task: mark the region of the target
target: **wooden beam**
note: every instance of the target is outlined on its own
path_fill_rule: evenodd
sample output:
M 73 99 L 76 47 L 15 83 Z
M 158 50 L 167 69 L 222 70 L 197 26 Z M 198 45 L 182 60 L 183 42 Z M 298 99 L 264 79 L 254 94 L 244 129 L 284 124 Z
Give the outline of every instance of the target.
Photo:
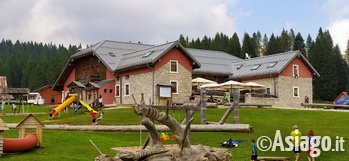
M 106 125 L 100 125 L 96 126 L 92 125 L 44 125 L 46 126 L 42 129 L 49 130 L 58 130 L 79 131 L 109 131 L 130 132 L 139 132 L 140 130 L 144 131 L 148 131 L 147 130 L 144 126 L 140 125 L 122 125 L 118 126 Z M 251 132 L 252 128 L 249 124 L 233 124 L 213 125 L 209 125 L 193 124 L 195 125 L 191 125 L 191 131 L 194 132 Z M 167 126 L 163 125 L 155 125 L 159 132 L 160 131 L 170 131 L 170 130 Z M 16 124 L 7 124 L 7 125 L 10 129 L 14 129 L 16 128 Z M 187 126 L 184 125 L 180 125 L 183 129 Z

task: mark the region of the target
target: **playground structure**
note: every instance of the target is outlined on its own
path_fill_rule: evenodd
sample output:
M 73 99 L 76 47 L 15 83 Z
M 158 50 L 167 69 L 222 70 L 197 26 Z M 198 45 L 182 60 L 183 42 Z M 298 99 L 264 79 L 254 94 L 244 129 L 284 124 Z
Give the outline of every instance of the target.
M 42 128 L 45 126 L 31 114 L 30 114 L 20 122 L 16 127 L 19 128 L 19 138 L 4 138 L 2 137 L 3 133 L 4 130 L 8 130 L 8 129 L 5 123 L 0 119 L 0 157 L 2 153 L 24 152 L 30 150 L 36 147 L 40 147 L 42 144 Z M 31 132 L 34 130 L 36 131 L 34 133 L 26 133 L 26 129 L 30 129 Z
M 61 104 L 55 108 L 54 108 L 52 112 L 49 113 L 53 116 L 59 114 L 60 112 L 61 111 L 71 104 L 77 100 L 78 96 L 77 94 L 72 94 L 68 95 L 71 96 Z M 78 105 L 74 111 L 74 112 L 78 112 L 76 111 L 79 110 L 82 106 L 86 107 L 88 111 L 90 111 L 97 112 L 94 109 L 82 100 L 78 100 L 81 105 Z
M 96 161 L 108 160 L 109 161 L 119 161 L 126 160 L 130 161 L 143 160 L 153 161 L 158 160 L 196 160 L 219 161 L 226 161 L 230 160 L 232 156 L 227 149 L 214 148 L 206 146 L 198 145 L 192 145 L 188 136 L 190 132 L 190 125 L 193 120 L 192 116 L 189 120 L 186 120 L 186 124 L 185 128 L 182 128 L 179 122 L 168 114 L 168 110 L 165 112 L 160 112 L 156 109 L 145 105 L 144 100 L 142 94 L 142 99 L 140 104 L 135 103 L 133 108 L 135 113 L 142 117 L 141 124 L 146 127 L 149 133 L 148 138 L 143 145 L 142 149 L 128 148 L 116 148 L 118 154 L 114 157 L 109 157 L 103 154 L 96 158 Z M 173 146 L 169 147 L 163 145 L 157 129 L 153 121 L 157 121 L 167 126 L 171 131 L 174 135 L 173 139 L 174 138 L 178 146 L 174 147 Z

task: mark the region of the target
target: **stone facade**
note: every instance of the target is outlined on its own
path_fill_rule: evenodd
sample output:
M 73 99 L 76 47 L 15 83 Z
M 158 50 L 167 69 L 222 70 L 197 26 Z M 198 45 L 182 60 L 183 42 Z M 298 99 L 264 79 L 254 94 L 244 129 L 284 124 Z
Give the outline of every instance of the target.
M 280 105 L 292 107 L 301 107 L 300 104 L 304 102 L 304 97 L 307 96 L 309 97 L 309 103 L 312 103 L 313 98 L 312 83 L 312 78 L 303 78 L 299 77 L 299 78 L 290 77 L 286 77 L 280 76 L 278 79 L 277 87 L 278 91 L 279 92 L 277 96 L 278 96 Z M 299 91 L 299 96 L 294 98 L 293 93 L 293 89 L 294 87 L 298 87 Z
M 304 97 L 307 96 L 309 97 L 309 103 L 312 103 L 313 98 L 312 83 L 312 78 L 301 78 L 303 77 L 296 78 L 288 76 L 281 76 L 277 77 L 274 77 L 255 80 L 252 81 L 266 86 L 266 88 L 270 88 L 271 94 L 277 96 L 277 98 L 263 98 L 251 97 L 250 95 L 246 95 L 245 100 L 246 103 L 258 103 L 271 104 L 275 106 L 288 107 L 301 107 L 300 104 L 304 102 Z M 299 92 L 299 96 L 297 97 L 293 96 L 293 89 L 294 87 L 298 88 Z
M 134 104 L 132 96 L 133 94 L 135 98 L 138 102 L 141 98 L 141 93 L 144 93 L 145 104 L 150 104 L 154 103 L 156 105 L 166 105 L 166 98 L 160 98 L 159 95 L 158 84 L 165 85 L 171 85 L 170 81 L 177 81 L 178 85 L 178 94 L 172 94 L 172 102 L 176 103 L 179 102 L 184 102 L 188 101 L 191 95 L 192 91 L 191 81 L 192 77 L 190 72 L 179 63 L 178 64 L 178 73 L 170 73 L 170 62 L 169 62 L 153 72 L 146 72 L 144 73 L 125 76 L 121 76 L 119 80 L 116 80 L 116 85 L 120 85 L 120 97 L 116 97 L 117 104 Z M 125 87 L 126 83 L 130 85 L 130 95 L 125 97 Z M 153 73 L 154 75 L 154 84 L 153 81 Z

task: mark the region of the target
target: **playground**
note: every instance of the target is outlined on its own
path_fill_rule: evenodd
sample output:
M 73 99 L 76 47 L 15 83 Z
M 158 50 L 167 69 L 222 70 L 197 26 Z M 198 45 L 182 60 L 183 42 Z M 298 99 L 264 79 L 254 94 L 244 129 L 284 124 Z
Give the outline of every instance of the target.
M 216 147 L 220 147 L 220 143 L 228 138 L 237 139 L 250 140 L 265 135 L 273 138 L 276 130 L 280 130 L 283 135 L 288 135 L 292 129 L 292 125 L 298 124 L 302 133 L 306 133 L 309 129 L 313 129 L 316 135 L 336 137 L 337 136 L 343 136 L 347 143 L 349 136 L 349 129 L 344 122 L 349 122 L 348 112 L 340 112 L 313 110 L 290 110 L 270 108 L 256 108 L 242 107 L 240 110 L 240 123 L 246 123 L 251 124 L 254 128 L 253 133 L 211 132 L 191 132 L 191 144 L 201 144 Z M 4 153 L 2 159 L 11 161 L 28 160 L 47 160 L 48 158 L 53 161 L 57 160 L 92 160 L 99 155 L 98 151 L 90 144 L 91 139 L 102 152 L 111 156 L 115 156 L 115 151 L 110 148 L 130 146 L 142 146 L 143 143 L 147 136 L 147 132 L 143 131 L 135 132 L 115 132 L 93 131 L 76 131 L 54 130 L 48 130 L 43 128 L 42 143 L 41 147 L 26 152 L 16 153 Z M 87 110 L 83 109 L 76 113 L 72 111 L 68 112 L 63 112 L 52 120 L 49 119 L 48 112 L 50 108 L 38 106 L 30 106 L 26 112 L 32 114 L 45 125 L 80 125 L 91 126 L 91 119 Z M 100 122 L 98 126 L 111 125 L 140 125 L 140 117 L 134 114 L 133 109 L 129 108 L 113 108 L 104 110 L 105 116 Z M 249 159 L 251 151 L 249 142 L 243 142 L 236 148 L 228 148 L 232 155 L 233 160 L 244 161 Z M 322 152 L 320 157 L 316 160 L 348 160 L 349 156 L 344 152 Z M 6 106 L 7 115 L 0 117 L 7 124 L 17 124 L 27 116 L 27 114 L 9 114 L 10 106 Z M 221 119 L 222 115 L 226 112 L 226 108 L 209 108 L 207 111 L 207 120 L 217 122 Z M 293 152 L 269 152 L 260 152 L 260 156 L 277 156 L 294 158 Z M 177 120 L 183 120 L 185 117 L 185 111 L 170 111 L 170 115 Z M 4 132 L 4 138 L 14 138 L 18 137 L 18 129 L 11 129 Z M 200 112 L 195 112 L 194 117 L 193 124 L 200 124 Z M 176 142 L 170 138 L 168 141 L 162 141 L 166 144 L 171 144 Z M 306 161 L 306 153 L 301 153 L 301 159 Z M 233 118 L 228 116 L 227 123 L 233 122 Z M 343 148 L 348 149 L 349 145 L 345 143 Z M 320 121 L 322 123 L 313 123 Z

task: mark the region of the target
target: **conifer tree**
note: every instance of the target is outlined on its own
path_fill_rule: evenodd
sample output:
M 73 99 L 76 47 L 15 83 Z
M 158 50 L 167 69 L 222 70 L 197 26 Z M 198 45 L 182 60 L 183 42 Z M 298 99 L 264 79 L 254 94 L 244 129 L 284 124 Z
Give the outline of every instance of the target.
M 239 39 L 237 33 L 234 33 L 231 39 L 230 38 L 230 43 L 229 47 L 230 51 L 229 53 L 237 57 L 240 57 L 241 49 L 241 47 Z
M 258 56 L 256 54 L 256 50 L 253 44 L 253 42 L 248 33 L 245 33 L 244 35 L 242 47 L 241 51 L 240 58 L 246 58 L 247 53 L 251 58 Z
M 348 91 L 349 83 L 349 69 L 348 65 L 346 61 L 343 57 L 340 51 L 340 49 L 338 45 L 336 45 L 333 50 L 335 57 L 335 62 L 337 74 L 336 78 L 337 82 L 337 86 L 336 95 L 340 94 L 339 93 Z
M 314 45 L 311 49 L 309 54 L 310 62 L 319 73 L 321 77 L 314 79 L 313 84 L 314 98 L 317 99 L 331 101 L 336 97 L 338 85 L 336 78 L 337 78 L 337 74 L 335 61 L 335 57 L 333 51 L 333 42 L 331 37 L 329 31 L 322 32 L 322 28 L 320 28 Z
M 271 35 L 268 43 L 266 47 L 266 55 L 270 55 L 278 53 L 277 52 L 277 41 L 273 33 L 271 34 L 273 35 Z
M 298 32 L 294 40 L 293 49 L 294 50 L 298 50 L 304 55 L 306 54 L 304 40 L 300 33 Z

